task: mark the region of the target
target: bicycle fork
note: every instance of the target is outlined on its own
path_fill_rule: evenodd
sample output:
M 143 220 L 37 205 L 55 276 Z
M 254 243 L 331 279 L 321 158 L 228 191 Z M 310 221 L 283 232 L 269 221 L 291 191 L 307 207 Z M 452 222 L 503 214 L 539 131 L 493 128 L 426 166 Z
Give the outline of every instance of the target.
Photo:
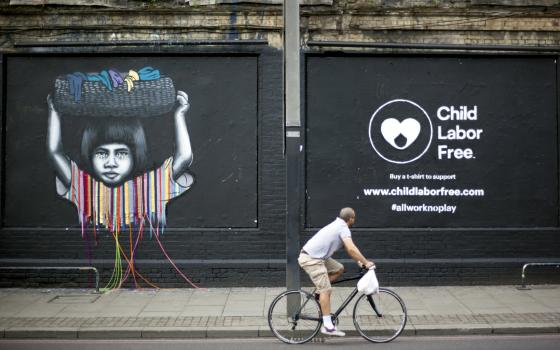
M 379 311 L 377 306 L 373 299 L 372 295 L 367 295 L 367 297 L 366 297 L 370 305 L 374 311 L 377 315 L 379 317 L 383 317 L 383 314 Z

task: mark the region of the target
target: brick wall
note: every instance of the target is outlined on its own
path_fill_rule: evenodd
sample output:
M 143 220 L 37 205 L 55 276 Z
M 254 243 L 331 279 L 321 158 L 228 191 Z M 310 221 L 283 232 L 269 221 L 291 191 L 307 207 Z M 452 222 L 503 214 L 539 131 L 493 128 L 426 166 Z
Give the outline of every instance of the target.
M 558 45 L 560 38 L 560 3 L 556 1 L 434 1 L 350 1 L 334 0 L 331 5 L 302 5 L 301 16 L 303 40 L 322 40 L 413 43 L 526 45 Z M 178 5 L 176 1 L 143 2 L 129 0 L 126 8 L 108 8 L 72 6 L 10 6 L 8 1 L 1 1 L 0 6 L 0 24 L 3 29 L 2 48 L 4 52 L 12 51 L 15 44 L 35 42 L 76 41 L 98 40 L 103 41 L 134 40 L 160 41 L 226 39 L 266 39 L 271 47 L 282 48 L 282 8 L 278 5 L 248 3 L 199 6 L 184 4 Z
M 259 228 L 252 230 L 169 230 L 164 236 L 170 254 L 193 280 L 205 286 L 235 286 L 280 285 L 284 284 L 285 230 L 285 180 L 282 96 L 282 8 L 273 2 L 229 4 L 225 1 L 193 1 L 189 4 L 173 1 L 129 1 L 116 7 L 48 6 L 16 6 L 0 0 L 0 53 L 5 54 L 46 53 L 137 53 L 160 54 L 195 53 L 225 54 L 255 52 L 252 46 L 207 45 L 209 40 L 266 40 L 266 48 L 259 52 L 259 198 L 258 202 Z M 421 44 L 502 45 L 558 47 L 560 43 L 560 1 L 404 1 L 335 0 L 331 1 L 306 1 L 301 10 L 303 48 L 308 52 L 320 52 L 334 49 L 319 46 L 307 47 L 307 41 Z M 394 285 L 472 284 L 517 283 L 523 262 L 549 261 L 559 257 L 560 236 L 557 228 L 533 232 L 529 230 L 497 230 L 365 230 L 354 233 L 356 242 L 379 262 L 381 278 Z M 78 233 L 71 235 L 61 229 L 33 228 L 5 228 L 0 231 L 0 266 L 10 266 L 90 264 L 84 257 L 86 248 Z M 49 286 L 53 285 L 82 286 L 92 282 L 84 273 L 0 271 L 0 286 Z M 138 265 L 150 280 L 164 287 L 177 287 L 186 285 L 162 256 L 153 240 L 145 240 L 141 248 L 145 254 Z M 340 46 L 334 50 L 371 54 L 420 52 L 424 54 L 465 52 L 464 48 L 450 51 L 435 49 L 386 49 L 362 47 L 346 47 Z M 103 281 L 107 281 L 112 269 L 110 240 L 105 236 L 95 250 Z M 546 282 L 559 280 L 555 269 L 544 269 L 535 280 Z M 87 46 L 93 42 L 115 42 L 114 46 Z M 302 229 L 302 243 L 314 232 Z M 496 48 L 482 52 L 496 54 Z

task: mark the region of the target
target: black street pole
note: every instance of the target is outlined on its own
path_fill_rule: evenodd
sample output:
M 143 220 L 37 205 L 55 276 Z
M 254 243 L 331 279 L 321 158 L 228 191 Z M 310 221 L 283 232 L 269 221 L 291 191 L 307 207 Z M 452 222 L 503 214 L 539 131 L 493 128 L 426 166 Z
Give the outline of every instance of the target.
M 300 195 L 301 187 L 300 170 L 302 146 L 301 140 L 300 93 L 300 43 L 299 0 L 284 0 L 283 8 L 284 12 L 284 98 L 285 132 L 286 181 L 287 220 L 286 225 L 286 286 L 288 290 L 300 289 L 299 268 L 297 261 L 299 253 L 300 215 L 300 206 L 301 200 Z

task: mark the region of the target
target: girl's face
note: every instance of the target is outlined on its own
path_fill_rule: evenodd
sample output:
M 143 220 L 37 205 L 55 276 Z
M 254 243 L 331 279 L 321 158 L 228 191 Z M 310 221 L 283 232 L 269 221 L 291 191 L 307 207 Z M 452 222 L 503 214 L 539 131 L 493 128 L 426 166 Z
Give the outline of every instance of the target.
M 119 143 L 112 143 L 108 144 L 104 144 L 96 148 L 95 148 L 93 156 L 93 170 L 96 176 L 104 183 L 108 185 L 116 185 L 122 182 L 129 176 L 132 171 L 133 165 L 133 161 L 131 151 L 127 145 Z

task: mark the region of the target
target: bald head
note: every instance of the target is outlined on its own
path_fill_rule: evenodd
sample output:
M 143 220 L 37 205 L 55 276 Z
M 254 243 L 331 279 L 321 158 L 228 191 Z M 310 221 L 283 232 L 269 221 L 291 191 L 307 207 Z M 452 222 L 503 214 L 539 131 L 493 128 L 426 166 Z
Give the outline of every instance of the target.
M 355 218 L 355 212 L 352 208 L 348 207 L 342 208 L 339 214 L 339 217 L 348 223 L 350 220 Z

